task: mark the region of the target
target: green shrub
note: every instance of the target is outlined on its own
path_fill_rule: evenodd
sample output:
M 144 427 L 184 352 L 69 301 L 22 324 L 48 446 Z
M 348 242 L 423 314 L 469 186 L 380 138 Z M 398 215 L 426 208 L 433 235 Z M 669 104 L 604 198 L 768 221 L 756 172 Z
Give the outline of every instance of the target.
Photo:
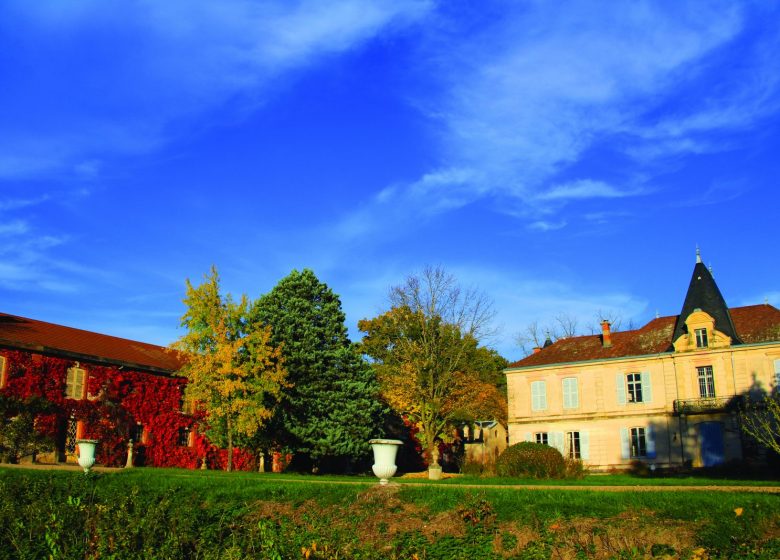
M 529 442 L 521 442 L 507 448 L 496 461 L 496 472 L 498 476 L 507 477 L 555 478 L 564 478 L 566 474 L 566 464 L 562 455 L 557 449 L 546 445 Z
M 587 474 L 588 470 L 580 459 L 573 459 L 565 458 L 565 478 L 570 479 L 582 479 Z

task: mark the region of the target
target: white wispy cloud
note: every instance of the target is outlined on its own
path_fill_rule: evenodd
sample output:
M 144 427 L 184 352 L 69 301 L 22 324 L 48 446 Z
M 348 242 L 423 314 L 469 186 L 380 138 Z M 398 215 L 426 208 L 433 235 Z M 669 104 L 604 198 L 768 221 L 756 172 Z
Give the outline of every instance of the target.
M 28 101 L 22 96 L 2 98 L 14 114 L 39 113 L 43 118 L 6 123 L 0 145 L 0 178 L 19 178 L 66 170 L 91 177 L 98 171 L 97 160 L 104 155 L 146 152 L 160 147 L 196 116 L 203 127 L 203 115 L 228 102 L 250 109 L 262 102 L 270 89 L 278 89 L 284 78 L 328 56 L 351 50 L 394 26 L 404 26 L 424 16 L 432 6 L 428 0 L 336 0 L 326 3 L 310 0 L 257 2 L 245 0 L 179 0 L 106 3 L 96 0 L 42 3 L 13 3 L 0 10 L 0 17 L 17 22 L 15 33 L 36 45 L 36 50 L 72 69 L 73 73 L 57 73 L 40 85 L 19 68 L 19 80 L 30 79 L 26 87 L 68 97 L 66 106 L 46 96 Z M 100 29 L 89 64 L 76 64 L 73 59 L 84 54 L 73 37 L 94 37 Z
M 633 195 L 635 192 L 619 189 L 602 181 L 584 179 L 568 183 L 555 185 L 536 196 L 537 200 L 562 200 L 600 198 L 620 198 Z
M 540 230 L 563 221 L 548 219 L 568 202 L 616 199 L 646 194 L 641 175 L 619 187 L 613 181 L 587 172 L 569 171 L 586 159 L 593 148 L 604 147 L 649 161 L 676 153 L 707 153 L 723 145 L 696 132 L 717 129 L 737 129 L 777 111 L 779 72 L 773 62 L 772 39 L 758 38 L 755 49 L 764 54 L 747 66 L 740 84 L 707 97 L 705 105 L 682 107 L 677 118 L 654 123 L 647 115 L 682 94 L 698 101 L 699 81 L 717 82 L 718 67 L 711 57 L 745 30 L 748 7 L 727 2 L 693 6 L 668 4 L 568 2 L 564 4 L 535 3 L 506 8 L 506 13 L 477 31 L 444 24 L 437 27 L 438 35 L 422 47 L 420 55 L 437 87 L 432 98 L 414 100 L 440 128 L 439 156 L 448 164 L 433 173 L 439 180 L 432 189 L 421 189 L 427 178 L 385 190 L 344 222 L 361 222 L 361 236 L 369 228 L 391 231 L 397 219 L 385 210 L 395 207 L 419 217 L 458 208 L 488 197 L 495 200 L 497 210 L 523 218 Z M 462 174 L 450 180 L 440 169 L 469 170 L 465 180 Z

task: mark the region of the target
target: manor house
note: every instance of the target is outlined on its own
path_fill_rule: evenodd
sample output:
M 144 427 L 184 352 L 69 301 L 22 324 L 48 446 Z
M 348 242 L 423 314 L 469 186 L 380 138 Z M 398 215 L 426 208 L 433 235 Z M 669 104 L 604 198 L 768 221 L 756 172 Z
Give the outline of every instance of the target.
M 601 335 L 579 336 L 547 342 L 528 356 L 505 369 L 508 381 L 509 442 L 533 441 L 557 447 L 567 457 L 580 459 L 593 470 L 626 469 L 634 460 L 646 463 L 649 467 L 710 466 L 746 459 L 758 459 L 761 452 L 740 430 L 739 409 L 745 397 L 757 397 L 777 390 L 780 383 L 780 310 L 767 303 L 729 309 L 711 273 L 698 256 L 680 315 L 656 318 L 637 330 L 612 332 L 610 322 L 603 322 Z

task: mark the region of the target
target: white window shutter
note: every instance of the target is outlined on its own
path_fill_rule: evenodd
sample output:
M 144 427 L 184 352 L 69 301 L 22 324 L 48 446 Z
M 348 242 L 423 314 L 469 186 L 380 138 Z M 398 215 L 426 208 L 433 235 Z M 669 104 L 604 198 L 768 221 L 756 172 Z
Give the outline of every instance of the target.
M 642 399 L 642 402 L 648 403 L 652 403 L 652 389 L 651 374 L 649 371 L 641 372 Z
M 529 433 L 525 433 L 525 437 L 524 441 L 528 442 L 532 442 L 533 440 L 533 438 L 532 433 L 528 432 Z
M 655 436 L 653 428 L 651 425 L 648 425 L 645 430 L 646 448 L 646 455 L 648 459 L 654 459 L 657 457 L 655 441 Z
M 621 454 L 623 459 L 627 459 L 630 458 L 630 441 L 629 432 L 628 428 L 621 428 L 620 432 L 621 442 Z
M 563 400 L 563 408 L 569 409 L 578 408 L 579 405 L 578 400 L 578 382 L 577 378 L 565 378 L 562 380 Z
M 563 432 L 549 432 L 548 437 L 549 445 L 555 448 L 562 454 L 564 454 L 564 436 Z
M 580 451 L 581 459 L 585 460 L 589 460 L 590 456 L 589 455 L 589 431 L 580 431 Z
M 546 393 L 546 381 L 536 381 L 531 383 L 532 409 L 536 411 L 541 410 L 547 410 Z
M 615 378 L 616 384 L 616 389 L 617 403 L 620 405 L 625 405 L 627 401 L 626 392 L 625 376 L 621 373 L 617 373 Z

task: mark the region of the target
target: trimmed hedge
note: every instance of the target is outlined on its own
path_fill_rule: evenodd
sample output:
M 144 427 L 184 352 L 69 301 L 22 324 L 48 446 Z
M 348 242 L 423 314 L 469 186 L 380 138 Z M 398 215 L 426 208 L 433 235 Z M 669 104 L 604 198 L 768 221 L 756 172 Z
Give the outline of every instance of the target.
M 528 442 L 521 442 L 508 447 L 500 456 L 496 463 L 496 471 L 498 476 L 507 477 L 538 478 L 566 478 L 566 464 L 562 455 L 557 449 L 543 444 Z

